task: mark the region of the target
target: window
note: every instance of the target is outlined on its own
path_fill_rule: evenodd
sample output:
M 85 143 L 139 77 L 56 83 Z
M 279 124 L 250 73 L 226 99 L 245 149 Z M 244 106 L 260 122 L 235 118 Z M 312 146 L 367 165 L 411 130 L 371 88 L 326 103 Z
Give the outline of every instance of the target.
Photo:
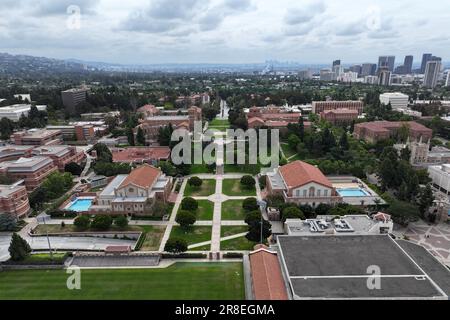
M 306 199 L 307 195 L 307 190 L 303 190 L 303 197 L 305 197 Z
M 317 192 L 317 196 L 320 197 L 321 197 L 321 190 L 318 190 Z
M 300 190 L 296 190 L 296 197 L 300 197 Z
M 129 188 L 129 192 L 131 193 L 134 192 L 134 188 Z
M 327 197 L 328 195 L 328 190 L 324 190 L 324 196 Z
M 309 197 L 315 197 L 315 188 L 313 187 L 312 186 L 309 190 Z

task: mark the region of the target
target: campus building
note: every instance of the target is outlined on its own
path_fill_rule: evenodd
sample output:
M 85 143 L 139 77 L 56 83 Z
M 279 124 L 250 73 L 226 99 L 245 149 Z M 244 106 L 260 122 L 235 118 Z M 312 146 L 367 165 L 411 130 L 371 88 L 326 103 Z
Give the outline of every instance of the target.
M 400 109 L 406 109 L 408 108 L 409 100 L 409 96 L 405 94 L 399 92 L 395 92 L 393 93 L 385 93 L 381 94 L 379 99 L 381 103 L 386 105 L 391 104 L 393 110 Z
M 46 126 L 47 130 L 60 130 L 62 133 L 64 139 L 69 141 L 73 140 L 80 141 L 90 141 L 95 138 L 95 134 L 97 129 L 94 125 L 90 124 L 78 124 L 74 125 L 52 125 Z M 104 130 L 106 132 L 106 126 Z M 105 124 L 102 122 L 103 126 Z
M 21 158 L 17 160 L 13 161 L 7 161 L 0 163 L 0 174 L 8 176 L 16 180 L 23 180 L 26 188 L 28 192 L 31 192 L 41 185 L 44 180 L 51 174 L 57 171 L 58 169 L 54 162 L 50 157 L 46 157 L 36 156 L 37 157 L 25 158 Z
M 27 191 L 24 185 L 17 184 L 11 185 L 0 185 L 0 214 L 10 214 L 14 216 L 19 219 L 27 216 L 30 211 L 30 208 Z
M 433 186 L 442 192 L 448 195 L 450 194 L 450 164 L 442 164 L 444 165 L 433 166 L 429 166 L 428 169 L 429 176 L 432 180 L 432 182 Z
M 159 129 L 165 126 L 172 125 L 174 129 L 185 129 L 189 131 L 193 131 L 195 122 L 202 121 L 202 110 L 197 107 L 191 107 L 188 111 L 188 115 L 164 116 L 159 116 L 157 115 L 148 117 L 140 121 L 139 127 L 143 130 L 146 138 L 147 143 L 151 145 L 157 143 L 157 139 L 159 134 Z
M 128 175 L 119 175 L 113 180 L 105 188 L 97 197 L 94 204 L 90 207 L 90 214 L 137 215 L 147 215 L 155 201 L 161 201 L 166 202 L 170 194 L 172 183 L 172 178 L 165 176 L 160 169 L 145 164 L 134 170 Z
M 320 114 L 325 111 L 335 110 L 342 109 L 350 110 L 354 110 L 358 111 L 358 115 L 361 115 L 363 113 L 363 109 L 364 105 L 362 101 L 313 101 L 312 106 L 312 112 L 316 114 Z
M 277 107 L 272 105 L 265 107 L 254 107 L 250 108 L 247 114 L 248 128 L 254 129 L 258 128 L 265 127 L 272 129 L 278 129 L 283 132 L 287 130 L 287 126 L 290 124 L 297 124 L 302 116 L 301 112 L 294 112 L 284 109 L 286 108 Z M 311 122 L 304 122 L 305 131 L 311 127 Z
M 35 156 L 42 156 L 51 158 L 60 171 L 64 173 L 65 165 L 73 162 L 79 165 L 85 160 L 86 156 L 84 152 L 78 151 L 76 147 L 72 146 L 40 146 L 42 147 L 35 148 L 32 153 Z
M 32 146 L 23 146 L 11 145 L 8 145 L 4 146 L 0 146 L 0 163 L 6 161 L 11 161 L 16 160 L 23 157 L 31 157 L 34 147 Z
M 377 141 L 384 140 L 398 136 L 400 129 L 406 127 L 408 131 L 408 134 L 411 139 L 427 141 L 432 139 L 433 131 L 430 129 L 416 122 L 411 121 L 409 122 L 400 122 L 378 121 L 374 121 L 376 122 L 371 122 L 356 124 L 354 130 L 354 136 L 358 139 L 364 140 L 370 143 L 376 143 Z
M 39 146 L 54 145 L 58 145 L 62 144 L 63 140 L 63 136 L 60 130 L 36 129 L 31 129 L 23 131 L 14 133 L 11 137 L 15 145 L 26 145 Z
M 142 164 L 147 163 L 147 164 L 156 165 L 161 161 L 166 161 L 170 159 L 171 151 L 169 147 L 132 147 L 128 148 L 112 148 L 111 150 L 113 157 L 113 162 L 120 163 L 138 164 Z
M 286 202 L 302 205 L 308 205 L 315 207 L 321 203 L 333 205 L 342 202 L 342 197 L 339 196 L 332 184 L 323 174 L 319 169 L 311 165 L 301 161 L 296 161 L 280 167 L 271 173 L 267 174 L 267 190 L 269 195 L 282 195 Z
M 73 113 L 74 112 L 76 107 L 86 101 L 88 91 L 90 91 L 86 88 L 76 88 L 67 90 L 61 92 L 62 101 L 64 106 L 69 113 Z
M 32 105 L 30 104 L 14 104 L 16 105 L 12 105 L 0 108 L 0 119 L 2 118 L 6 118 L 14 122 L 18 122 L 22 116 L 23 116 L 27 117 L 31 109 Z M 38 111 L 45 111 L 47 110 L 47 106 L 45 105 L 37 105 L 36 107 Z
M 356 110 L 344 109 L 337 109 L 335 110 L 327 110 L 320 113 L 320 117 L 326 121 L 327 121 L 335 125 L 349 124 L 351 123 L 358 118 L 358 111 Z

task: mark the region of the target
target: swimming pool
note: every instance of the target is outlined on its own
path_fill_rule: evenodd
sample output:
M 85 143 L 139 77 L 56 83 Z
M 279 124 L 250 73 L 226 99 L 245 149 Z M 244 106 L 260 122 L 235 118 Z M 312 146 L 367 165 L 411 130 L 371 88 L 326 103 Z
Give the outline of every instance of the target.
M 66 207 L 66 211 L 67 210 L 78 212 L 84 212 L 88 211 L 92 204 L 93 200 L 94 199 L 76 199 L 76 200 L 72 202 L 69 206 Z
M 365 197 L 370 196 L 370 194 L 364 190 L 360 188 L 346 188 L 344 189 L 337 189 L 338 194 L 343 197 Z

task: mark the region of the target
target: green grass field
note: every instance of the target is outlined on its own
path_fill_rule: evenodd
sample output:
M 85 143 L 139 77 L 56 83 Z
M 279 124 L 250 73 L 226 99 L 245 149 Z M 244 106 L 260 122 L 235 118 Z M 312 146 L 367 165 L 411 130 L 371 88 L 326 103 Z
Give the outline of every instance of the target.
M 189 245 L 210 241 L 212 232 L 212 227 L 208 226 L 195 226 L 191 227 L 189 231 L 187 232 L 178 226 L 174 226 L 171 231 L 170 238 L 177 238 L 186 240 Z
M 230 124 L 228 120 L 215 119 L 209 123 L 209 126 L 229 126 Z
M 198 200 L 199 207 L 196 213 L 197 222 L 198 221 L 208 221 L 213 220 L 214 208 L 214 203 L 210 201 L 206 200 Z
M 81 270 L 81 290 L 67 290 L 66 282 L 69 275 L 63 270 L 32 270 L 0 272 L 0 300 L 7 300 L 73 300 L 159 300 L 169 299 L 180 300 L 241 300 L 245 298 L 242 263 L 178 263 L 166 269 L 135 269 Z
M 256 196 L 256 190 L 254 186 L 252 189 L 247 189 L 242 186 L 239 179 L 225 179 L 222 186 L 224 194 L 230 196 Z
M 243 202 L 242 200 L 229 200 L 222 203 L 221 214 L 222 221 L 223 220 L 245 220 L 246 215 L 244 210 L 242 206 Z
M 221 226 L 221 238 L 231 236 L 237 234 L 245 233 L 248 232 L 248 226 Z
M 238 251 L 252 251 L 257 243 L 249 241 L 245 236 L 239 238 L 223 241 L 221 242 L 220 247 L 221 250 Z
M 192 187 L 188 184 L 187 184 L 184 192 L 184 196 L 188 197 L 197 196 L 199 197 L 204 196 L 209 196 L 215 193 L 216 181 L 214 180 L 203 180 L 203 184 L 202 185 L 199 189 Z

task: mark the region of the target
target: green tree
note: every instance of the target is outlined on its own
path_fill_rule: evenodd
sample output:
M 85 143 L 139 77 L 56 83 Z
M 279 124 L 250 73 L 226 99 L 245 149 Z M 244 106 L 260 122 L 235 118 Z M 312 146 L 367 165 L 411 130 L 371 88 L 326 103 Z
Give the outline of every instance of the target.
M 13 231 L 17 228 L 17 218 L 12 214 L 4 213 L 6 214 L 0 214 L 0 232 Z
M 347 133 L 344 131 L 341 136 L 339 143 L 340 148 L 344 151 L 346 151 L 350 148 L 348 140 Z
M 409 162 L 411 158 L 411 151 L 407 145 L 406 147 L 401 150 L 400 155 L 400 159 L 405 160 L 403 161 L 407 161 Z
M 242 206 L 245 211 L 249 212 L 258 210 L 259 208 L 257 201 L 257 199 L 252 197 L 251 197 L 244 199 Z
M 241 185 L 243 185 L 246 189 L 250 189 L 254 188 L 256 184 L 255 180 L 252 176 L 248 175 L 246 175 L 242 177 L 240 181 Z
M 129 222 L 126 216 L 121 215 L 114 219 L 114 225 L 122 229 L 124 229 L 128 226 Z
M 93 150 L 95 150 L 97 154 L 97 162 L 106 162 L 111 163 L 112 161 L 112 154 L 108 147 L 104 144 L 100 143 L 98 143 L 94 145 Z
M 304 121 L 303 116 L 299 118 L 298 135 L 301 141 L 303 142 L 304 140 L 305 132 Z
M 71 173 L 66 173 L 62 174 L 58 172 L 55 172 L 48 176 L 46 180 L 43 182 L 42 187 L 46 192 L 46 197 L 49 199 L 55 199 L 61 196 L 68 190 L 72 187 L 73 183 L 73 177 Z
M 171 238 L 166 242 L 164 250 L 167 252 L 173 253 L 177 254 L 185 252 L 188 250 L 188 245 L 186 241 L 183 239 Z
M 432 206 L 435 199 L 432 189 L 430 184 L 429 184 L 421 191 L 418 203 L 419 205 L 419 209 L 422 216 L 423 217 L 424 217 L 429 208 Z
M 111 227 L 112 223 L 113 222 L 111 217 L 107 215 L 96 215 L 93 220 L 91 224 L 91 227 L 94 229 L 104 231 L 108 230 Z
M 22 261 L 26 259 L 30 254 L 31 253 L 31 249 L 28 243 L 16 233 L 13 233 L 10 245 L 8 250 L 12 261 Z
M 140 127 L 139 126 L 137 132 L 136 136 L 136 140 L 137 144 L 141 146 L 145 146 L 146 145 L 146 141 L 143 129 Z
M 187 197 L 183 199 L 181 203 L 181 209 L 184 210 L 194 212 L 198 209 L 198 201 L 191 197 Z
M 81 230 L 85 230 L 88 229 L 91 223 L 91 221 L 89 217 L 84 215 L 80 216 L 78 216 L 74 221 L 74 225 L 77 229 Z
M 12 134 L 14 130 L 15 127 L 14 122 L 7 118 L 2 118 L 0 121 L 0 139 L 4 140 L 8 140 Z
M 187 230 L 196 223 L 196 216 L 192 212 L 183 210 L 179 212 L 176 217 L 176 221 L 180 226 L 183 229 Z
M 293 134 L 291 134 L 288 139 L 288 142 L 289 146 L 292 150 L 296 150 L 297 146 L 301 141 L 299 137 L 297 135 Z
M 64 171 L 70 173 L 75 176 L 80 176 L 83 170 L 83 168 L 78 164 L 74 162 L 69 162 L 71 163 L 66 164 L 64 168 Z
M 299 208 L 295 207 L 287 207 L 289 208 L 285 208 L 282 212 L 282 219 L 284 223 L 287 219 L 299 219 L 303 220 L 305 219 L 305 215 L 304 214 Z
M 323 203 L 320 203 L 315 209 L 316 216 L 317 215 L 327 215 L 331 209 L 331 206 L 327 204 Z
M 135 146 L 135 142 L 133 129 L 129 127 L 126 130 L 127 140 L 128 138 L 128 144 L 131 146 Z
M 201 187 L 203 183 L 202 179 L 201 179 L 198 177 L 192 177 L 188 180 L 188 184 L 193 187 L 198 188 L 200 188 Z

